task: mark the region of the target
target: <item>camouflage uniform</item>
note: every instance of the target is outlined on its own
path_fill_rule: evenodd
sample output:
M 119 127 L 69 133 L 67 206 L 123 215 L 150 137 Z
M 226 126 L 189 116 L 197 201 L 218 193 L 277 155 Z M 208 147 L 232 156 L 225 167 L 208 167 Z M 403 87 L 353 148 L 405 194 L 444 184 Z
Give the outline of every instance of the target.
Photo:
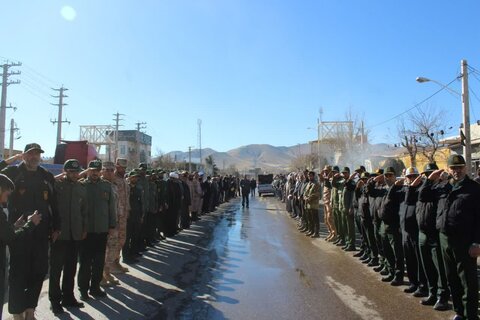
M 117 250 L 114 258 L 118 261 L 120 257 L 121 250 L 125 243 L 126 239 L 126 235 L 127 221 L 130 209 L 130 205 L 129 198 L 130 195 L 129 186 L 126 180 L 122 177 L 116 176 L 113 183 L 116 186 L 118 198 L 118 208 L 117 206 L 118 223 L 117 227 L 118 233 L 118 245 Z
M 109 232 L 107 239 L 106 251 L 105 256 L 105 263 L 104 270 L 109 272 L 113 266 L 114 263 L 117 257 L 117 253 L 120 247 L 118 239 L 118 202 L 119 204 L 118 197 L 118 189 L 116 185 L 112 183 L 111 185 L 114 204 L 117 210 L 116 219 L 116 228 Z

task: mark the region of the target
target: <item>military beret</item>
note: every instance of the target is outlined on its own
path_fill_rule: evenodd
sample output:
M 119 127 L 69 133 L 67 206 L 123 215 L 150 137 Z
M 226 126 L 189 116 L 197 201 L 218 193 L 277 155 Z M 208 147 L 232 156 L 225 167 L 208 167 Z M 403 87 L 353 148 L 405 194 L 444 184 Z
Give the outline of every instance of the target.
M 100 160 L 93 160 L 89 162 L 88 167 L 89 168 L 99 170 L 103 169 L 102 168 L 102 161 Z
M 66 161 L 65 162 L 63 168 L 66 171 L 81 171 L 81 167 L 79 161 L 75 159 L 70 159 Z
M 45 153 L 44 152 L 39 144 L 35 143 L 29 143 L 31 144 L 27 144 L 24 149 L 24 153 L 26 153 L 30 151 L 37 150 L 41 153 Z
M 447 165 L 450 167 L 461 166 L 465 166 L 466 164 L 465 160 L 462 155 L 452 154 L 454 155 L 450 155 L 447 161 Z

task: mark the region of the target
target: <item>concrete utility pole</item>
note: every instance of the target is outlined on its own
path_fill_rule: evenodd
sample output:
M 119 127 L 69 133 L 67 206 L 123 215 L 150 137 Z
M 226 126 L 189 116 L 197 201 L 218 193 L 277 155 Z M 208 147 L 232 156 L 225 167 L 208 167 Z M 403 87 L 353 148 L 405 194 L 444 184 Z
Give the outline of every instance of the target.
M 462 103 L 463 119 L 463 123 L 465 139 L 465 143 L 463 147 L 463 152 L 466 162 L 467 172 L 470 176 L 472 172 L 471 153 L 471 146 L 470 123 L 469 98 L 468 77 L 468 65 L 466 60 L 461 60 L 462 84 Z
M 9 157 L 13 156 L 13 151 L 14 139 L 15 132 L 18 132 L 19 130 L 19 129 L 16 125 L 13 118 L 11 119 L 10 130 L 10 136 L 9 153 Z M 16 139 L 18 139 L 17 137 Z
M 2 88 L 0 108 L 0 159 L 4 159 L 5 143 L 5 129 L 7 102 L 7 89 L 8 85 L 13 84 L 19 84 L 20 82 L 19 80 L 11 81 L 8 80 L 9 76 L 14 75 L 18 75 L 22 72 L 18 71 L 13 71 L 9 72 L 9 68 L 13 67 L 17 67 L 23 65 L 20 63 L 9 63 L 7 62 L 3 64 L 2 81 Z
M 189 159 L 188 170 L 191 174 L 192 171 L 191 158 L 191 154 L 192 146 L 189 146 L 188 149 L 188 155 Z
M 70 121 L 66 120 L 63 120 L 63 107 L 67 105 L 63 100 L 64 98 L 69 97 L 63 93 L 69 89 L 62 87 L 58 89 L 52 88 L 52 90 L 60 92 L 58 96 L 52 96 L 52 97 L 60 99 L 59 100 L 58 104 L 51 103 L 52 105 L 57 106 L 58 106 L 58 116 L 57 120 L 51 120 L 52 124 L 58 123 L 57 124 L 57 130 L 56 145 L 59 145 L 61 140 L 62 130 L 62 123 L 66 123 L 70 124 Z
M 146 122 L 138 122 L 135 124 L 137 128 L 136 146 L 136 150 L 138 157 L 138 163 L 142 162 L 141 161 L 140 152 L 140 134 L 142 129 L 146 129 Z
M 115 162 L 118 157 L 118 148 L 119 150 L 118 142 L 118 138 L 119 126 L 121 126 L 119 123 L 124 120 L 120 118 L 120 116 L 124 116 L 124 114 L 120 114 L 118 111 L 116 114 L 113 114 L 115 123 L 115 134 L 114 138 L 115 143 L 114 158 Z

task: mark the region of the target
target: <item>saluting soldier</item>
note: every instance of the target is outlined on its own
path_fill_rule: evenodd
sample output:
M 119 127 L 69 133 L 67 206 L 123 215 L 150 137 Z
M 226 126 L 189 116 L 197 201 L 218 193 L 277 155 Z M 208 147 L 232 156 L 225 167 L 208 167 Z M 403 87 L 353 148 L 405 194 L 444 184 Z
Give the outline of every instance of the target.
M 320 193 L 320 185 L 315 179 L 315 172 L 311 171 L 308 174 L 308 183 L 305 190 L 304 197 L 307 213 L 308 218 L 309 216 L 309 226 L 310 224 L 312 229 L 311 238 L 318 238 L 320 229 L 318 210 L 319 210 L 319 202 L 321 194 Z
M 118 245 L 115 249 L 116 251 L 114 255 L 115 259 L 110 271 L 113 273 L 120 273 L 129 272 L 128 268 L 120 264 L 120 254 L 126 241 L 127 225 L 127 220 L 129 215 L 130 205 L 129 199 L 130 195 L 129 187 L 125 175 L 128 162 L 127 159 L 117 158 L 115 166 L 115 175 L 112 182 L 115 186 L 117 191 L 117 226 L 116 228 L 118 236 Z
M 0 319 L 2 319 L 2 315 L 4 299 L 5 283 L 6 246 L 11 244 L 15 241 L 19 241 L 28 234 L 32 232 L 36 225 L 40 224 L 41 216 L 37 210 L 33 215 L 29 216 L 26 224 L 23 216 L 14 224 L 12 224 L 7 221 L 7 217 L 4 206 L 7 204 L 9 196 L 14 189 L 14 183 L 6 176 L 0 173 L 0 203 L 2 206 L 0 210 L 0 303 Z
M 90 298 L 89 294 L 97 298 L 105 297 L 106 293 L 100 287 L 105 261 L 105 255 L 108 233 L 112 231 L 116 225 L 116 211 L 115 198 L 112 189 L 111 183 L 105 180 L 100 177 L 100 172 L 102 168 L 102 162 L 99 160 L 92 160 L 88 165 L 88 176 L 83 182 L 87 192 L 88 201 L 87 232 L 87 236 L 82 242 L 80 248 L 80 265 L 78 277 L 78 284 L 81 295 L 81 299 L 85 301 Z
M 105 255 L 105 263 L 103 271 L 103 276 L 100 285 L 106 287 L 104 286 L 109 286 L 118 285 L 119 281 L 114 277 L 112 276 L 111 271 L 114 266 L 115 258 L 116 260 L 119 245 L 118 230 L 118 207 L 119 203 L 118 198 L 118 192 L 116 184 L 113 183 L 115 178 L 115 164 L 109 161 L 102 162 L 101 178 L 111 183 L 113 201 L 115 208 L 116 215 L 115 218 L 115 223 L 116 227 L 109 232 L 107 238 L 106 250 Z
M 448 184 L 433 189 L 432 185 L 439 180 L 444 170 L 436 170 L 430 175 L 425 183 L 425 192 L 430 193 L 438 200 L 438 208 L 437 227 L 440 231 L 439 235 L 446 273 L 452 297 L 453 308 L 456 313 L 455 320 L 466 319 L 478 319 L 478 299 L 477 258 L 475 251 L 479 247 L 480 239 L 480 185 L 474 181 L 468 176 L 464 158 L 460 155 L 451 155 L 447 160 L 448 172 L 452 178 Z
M 143 191 L 137 183 L 137 180 L 139 176 L 139 169 L 135 169 L 129 172 L 127 180 L 129 185 L 129 196 L 130 210 L 127 222 L 127 226 L 126 241 L 122 251 L 123 261 L 124 263 L 131 264 L 138 262 L 137 255 L 139 255 L 140 229 L 143 218 Z
M 74 307 L 78 308 L 83 307 L 83 303 L 78 302 L 74 295 L 74 281 L 77 269 L 78 251 L 79 245 L 81 240 L 85 239 L 87 230 L 87 215 L 88 203 L 86 190 L 83 184 L 78 181 L 81 167 L 77 159 L 70 159 L 65 162 L 63 168 L 65 175 L 58 179 L 55 183 L 55 188 L 57 195 L 58 208 L 61 221 L 61 233 L 58 239 L 51 245 L 50 262 L 49 291 L 49 297 L 51 304 L 51 309 L 54 314 L 60 314 L 64 312 L 63 307 Z M 60 279 L 62 275 L 63 270 L 62 287 L 60 287 Z
M 25 219 L 37 210 L 42 216 L 42 220 L 35 230 L 10 246 L 9 305 L 9 312 L 18 318 L 22 318 L 24 312 L 26 320 L 33 319 L 44 279 L 48 271 L 48 258 L 49 240 L 55 243 L 60 233 L 60 220 L 57 208 L 56 194 L 54 188 L 54 179 L 53 175 L 40 166 L 42 150 L 39 144 L 33 143 L 26 145 L 22 157 L 23 161 L 18 166 L 10 166 L 2 171 L 15 183 L 15 188 L 9 200 L 9 221 L 13 223 L 23 216 Z M 0 166 L 4 167 L 8 164 L 3 161 Z

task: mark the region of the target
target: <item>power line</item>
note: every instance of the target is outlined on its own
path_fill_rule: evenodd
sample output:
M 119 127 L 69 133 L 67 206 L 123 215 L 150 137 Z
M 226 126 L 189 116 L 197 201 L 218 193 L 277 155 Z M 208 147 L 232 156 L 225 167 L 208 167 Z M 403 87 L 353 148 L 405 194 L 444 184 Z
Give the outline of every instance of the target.
M 382 125 L 395 119 L 400 117 L 416 108 L 417 108 L 424 103 L 429 100 L 442 91 L 451 84 L 456 81 L 459 77 L 457 77 L 454 79 L 445 86 L 441 88 L 423 100 L 418 103 L 417 103 L 410 108 L 406 110 L 401 113 L 396 115 L 393 117 L 369 127 L 367 128 L 370 129 Z

